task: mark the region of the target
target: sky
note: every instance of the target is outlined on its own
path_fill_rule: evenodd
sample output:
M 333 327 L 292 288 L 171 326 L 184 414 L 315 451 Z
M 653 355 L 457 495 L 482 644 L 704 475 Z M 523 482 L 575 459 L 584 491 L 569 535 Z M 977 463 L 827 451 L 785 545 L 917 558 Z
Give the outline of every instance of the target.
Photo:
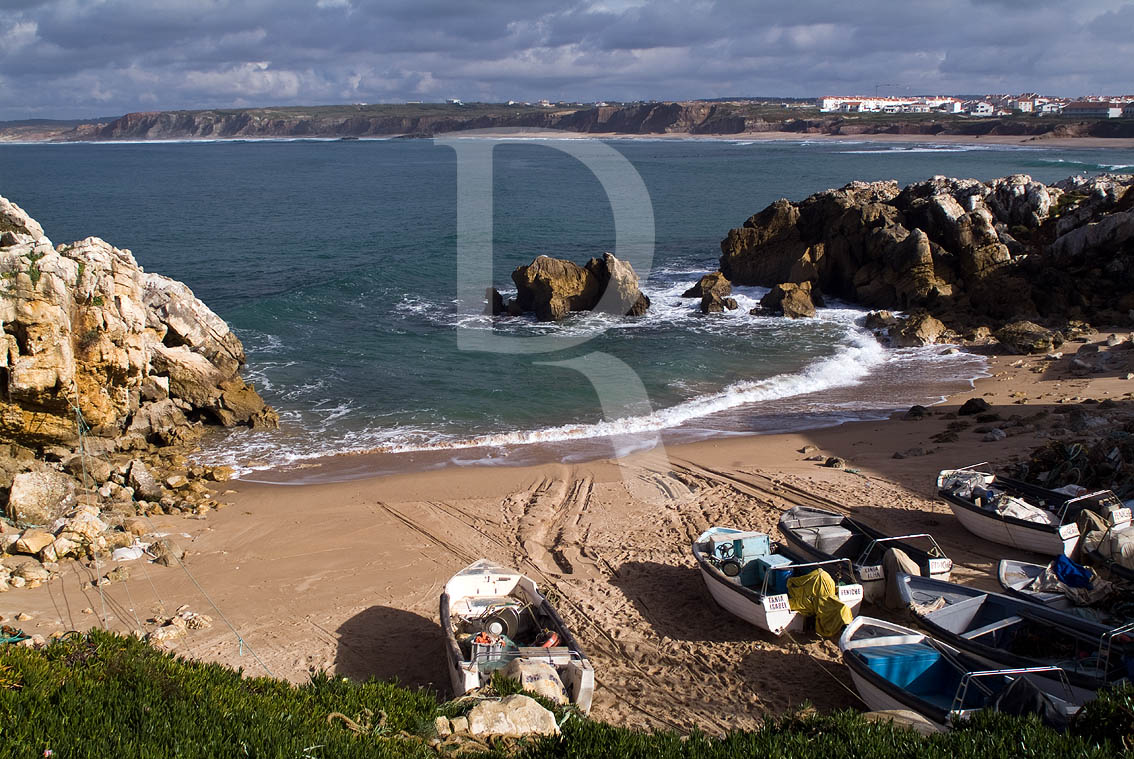
M 1035 91 L 1049 95 L 1119 94 L 1134 91 L 1134 2 L 1091 0 L 799 0 L 772 3 L 760 0 L 317 0 L 0 0 L 0 119 L 98 117 L 135 111 L 276 105 L 462 100 L 500 102 L 510 100 L 667 100 L 740 96 L 816 97 L 827 94 L 973 94 Z

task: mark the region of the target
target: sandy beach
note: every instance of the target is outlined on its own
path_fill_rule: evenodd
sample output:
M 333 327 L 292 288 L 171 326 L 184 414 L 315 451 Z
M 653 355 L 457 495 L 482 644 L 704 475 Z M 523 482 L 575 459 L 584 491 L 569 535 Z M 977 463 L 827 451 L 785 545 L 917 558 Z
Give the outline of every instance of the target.
M 214 618 L 214 625 L 171 644 L 179 654 L 300 681 L 315 667 L 356 679 L 374 676 L 448 692 L 436 603 L 446 578 L 476 558 L 487 557 L 527 572 L 549 591 L 596 666 L 595 718 L 636 727 L 723 730 L 754 727 L 763 717 L 809 701 L 822 710 L 859 705 L 834 644 L 808 633 L 776 639 L 725 614 L 710 602 L 689 554 L 689 540 L 712 523 L 775 531 L 779 512 L 798 502 L 839 509 L 889 533 L 931 532 L 955 562 L 955 580 L 994 589 L 993 569 L 1000 558 L 1038 558 L 972 537 L 933 494 L 936 471 L 986 460 L 1003 466 L 1045 441 L 1070 405 L 1086 399 L 1121 401 L 1105 414 L 1128 415 L 1134 382 L 1126 380 L 1134 351 L 1124 351 L 1126 365 L 1110 373 L 1078 377 L 1068 371 L 1074 341 L 1063 358 L 991 356 L 988 376 L 918 420 L 894 418 L 792 434 L 735 437 L 684 445 L 614 461 L 522 467 L 460 468 L 311 485 L 234 482 L 218 487 L 218 498 L 232 505 L 203 519 L 175 516 L 154 517 L 154 529 L 170 533 L 186 548 L 185 570 L 129 561 L 129 579 L 97 588 L 91 582 L 112 567 L 91 562 L 60 564 L 62 577 L 36 589 L 5 594 L 5 618 L 26 612 L 25 632 L 45 634 L 100 625 L 122 632 L 153 629 L 145 620 L 184 605 Z M 1002 418 L 1007 440 L 985 443 L 978 425 L 951 414 L 969 397 L 983 397 Z M 806 459 L 817 454 L 847 459 L 846 471 Z M 934 442 L 931 437 L 961 423 L 954 442 Z

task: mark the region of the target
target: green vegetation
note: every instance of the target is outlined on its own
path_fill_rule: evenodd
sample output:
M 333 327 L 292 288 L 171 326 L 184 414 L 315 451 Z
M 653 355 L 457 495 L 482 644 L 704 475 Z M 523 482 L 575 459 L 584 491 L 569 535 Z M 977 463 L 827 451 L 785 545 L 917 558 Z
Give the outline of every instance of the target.
M 29 261 L 28 268 L 26 272 L 32 282 L 33 288 L 37 286 L 42 273 L 38 266 L 37 262 L 45 256 L 45 253 L 28 252 L 24 257 Z
M 428 741 L 436 715 L 454 716 L 467 709 L 467 703 L 440 704 L 433 693 L 376 681 L 356 682 L 319 673 L 302 687 L 267 678 L 243 678 L 239 672 L 214 664 L 191 663 L 159 651 L 138 640 L 95 631 L 87 635 L 74 634 L 39 651 L 9 645 L 0 650 L 0 756 L 99 757 L 425 757 L 438 755 Z M 1128 688 L 1101 696 L 1066 735 L 1044 728 L 1037 721 L 989 713 L 952 732 L 926 738 L 888 724 L 871 724 L 850 710 L 824 716 L 805 711 L 765 723 L 761 729 L 714 738 L 696 732 L 686 737 L 674 732 L 645 733 L 560 713 L 563 738 L 545 738 L 521 744 L 515 756 L 537 758 L 643 757 L 693 759 L 873 757 L 877 759 L 923 757 L 946 759 L 1073 756 L 1088 759 L 1128 755 L 1134 742 L 1134 689 Z M 492 685 L 501 694 L 514 691 L 517 685 L 498 679 Z M 503 756 L 507 747 L 500 746 L 487 756 Z

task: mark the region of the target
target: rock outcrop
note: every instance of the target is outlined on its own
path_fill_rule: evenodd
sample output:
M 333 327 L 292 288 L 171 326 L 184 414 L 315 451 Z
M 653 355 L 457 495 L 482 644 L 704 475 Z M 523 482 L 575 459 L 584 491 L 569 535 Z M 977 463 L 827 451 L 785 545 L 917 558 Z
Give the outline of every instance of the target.
M 16 530 L 0 522 L 5 548 L 39 567 L 32 555 L 48 565 L 65 557 L 104 551 L 130 544 L 135 537 L 124 526 L 124 518 L 151 512 L 180 513 L 218 507 L 203 480 L 229 476 L 188 464 L 182 449 L 201 435 L 206 425 L 275 426 L 278 416 L 239 375 L 246 358 L 241 343 L 226 324 L 181 283 L 143 270 L 130 253 L 95 237 L 54 247 L 39 225 L 14 203 L 0 196 L 0 440 L 0 502 Z M 0 572 L 0 591 L 9 588 L 8 576 Z M 12 587 L 21 587 L 18 576 L 11 572 Z
M 0 342 L 0 382 L 6 391 L 0 401 L 0 435 L 25 445 L 73 445 L 76 441 L 76 408 L 96 436 L 116 438 L 131 427 L 150 442 L 168 442 L 176 427 L 188 436 L 197 422 L 225 425 L 271 426 L 277 422 L 273 413 L 238 374 L 246 359 L 239 338 L 182 283 L 142 270 L 131 254 L 95 237 L 55 248 L 36 222 L 13 203 L 0 198 L 0 226 L 6 237 L 0 249 Z M 150 401 L 142 397 L 144 384 L 151 398 L 158 387 L 169 398 Z
M 781 283 L 776 285 L 761 299 L 760 304 L 765 311 L 794 319 L 814 317 L 817 312 L 810 281 L 801 283 Z
M 631 265 L 606 252 L 602 258 L 592 258 L 584 267 L 565 260 L 540 255 L 529 265 L 518 267 L 511 276 L 518 290 L 515 300 L 508 303 L 505 310 L 509 313 L 521 313 L 534 312 L 539 321 L 560 321 L 572 312 L 595 311 L 620 316 L 628 315 L 637 316 L 644 314 L 650 305 L 649 298 L 641 292 L 637 276 Z
M 694 286 L 682 293 L 681 298 L 703 298 L 707 295 L 714 294 L 722 298 L 730 296 L 732 292 L 731 282 L 719 271 L 704 275 Z
M 1081 320 L 1123 325 L 1131 323 L 1134 296 L 1134 175 L 1070 179 L 1049 187 L 1020 174 L 987 182 L 936 177 L 900 189 L 896 182 L 855 183 L 816 194 L 798 203 L 777 200 L 722 240 L 721 273 L 735 284 L 769 286 L 810 283 L 825 294 L 875 308 L 923 309 L 958 333 L 970 332 L 977 324 L 995 327 L 1023 319 L 1052 323 Z

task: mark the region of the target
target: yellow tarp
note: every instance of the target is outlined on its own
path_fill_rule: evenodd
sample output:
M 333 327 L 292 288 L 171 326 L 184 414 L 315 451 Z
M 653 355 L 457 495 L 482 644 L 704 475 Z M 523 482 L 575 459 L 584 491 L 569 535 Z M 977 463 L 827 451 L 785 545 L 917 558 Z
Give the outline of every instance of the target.
M 835 582 L 831 576 L 820 567 L 805 575 L 789 578 L 787 582 L 789 604 L 791 609 L 815 618 L 816 630 L 821 636 L 831 638 L 839 634 L 843 627 L 853 619 L 853 613 L 848 606 L 839 601 Z

